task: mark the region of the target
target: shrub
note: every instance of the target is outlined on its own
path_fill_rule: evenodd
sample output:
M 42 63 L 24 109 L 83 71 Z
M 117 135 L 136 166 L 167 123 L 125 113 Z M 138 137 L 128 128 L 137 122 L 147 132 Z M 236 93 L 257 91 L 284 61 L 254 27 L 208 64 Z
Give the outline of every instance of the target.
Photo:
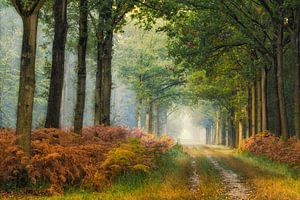
M 259 156 L 263 156 L 267 157 L 272 160 L 281 162 L 289 164 L 297 168 L 300 168 L 300 141 L 295 138 L 291 138 L 287 140 L 284 140 L 269 133 L 262 133 L 260 134 L 259 134 L 244 141 L 241 147 L 242 152 L 243 151 L 248 151 L 254 154 Z
M 63 192 L 65 186 L 80 186 L 93 189 L 101 189 L 105 186 L 111 184 L 115 177 L 121 174 L 136 172 L 147 172 L 155 167 L 155 155 L 166 152 L 173 144 L 171 139 L 167 137 L 157 138 L 152 135 L 144 133 L 139 130 L 131 130 L 119 127 L 111 127 L 97 126 L 95 127 L 84 127 L 82 136 L 77 135 L 70 130 L 54 129 L 40 129 L 32 132 L 32 155 L 29 159 L 20 148 L 16 144 L 16 135 L 14 130 L 4 129 L 0 129 L 0 179 L 1 187 L 8 189 L 19 188 L 31 185 L 47 185 L 46 192 L 51 194 Z

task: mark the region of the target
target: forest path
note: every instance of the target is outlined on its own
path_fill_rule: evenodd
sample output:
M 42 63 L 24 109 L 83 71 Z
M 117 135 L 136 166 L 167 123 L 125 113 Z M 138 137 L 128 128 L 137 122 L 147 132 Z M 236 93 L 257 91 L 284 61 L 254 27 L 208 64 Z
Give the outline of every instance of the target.
M 219 161 L 219 154 L 214 151 L 221 148 L 219 147 L 212 147 L 202 146 L 200 147 L 188 147 L 187 151 L 191 156 L 191 168 L 192 172 L 190 174 L 190 187 L 191 191 L 195 194 L 196 198 L 203 199 L 219 199 L 242 200 L 246 200 L 250 199 L 250 195 L 251 191 L 249 186 L 245 182 L 245 178 L 240 175 L 236 173 L 231 169 L 223 166 L 224 163 L 220 164 L 223 161 Z M 230 157 L 232 154 L 226 154 L 222 152 L 222 156 Z M 230 150 L 225 148 L 221 147 L 222 150 Z
M 195 193 L 196 199 L 206 199 L 223 200 L 227 199 L 234 200 L 300 200 L 300 173 L 296 173 L 294 169 L 260 158 L 247 154 L 242 154 L 234 150 L 221 146 L 200 146 L 198 147 L 187 147 L 186 149 L 187 153 L 191 156 L 191 160 L 196 160 L 196 166 L 198 183 L 197 193 Z M 194 172 L 189 175 L 193 177 Z M 193 164 L 190 168 L 193 169 Z M 195 188 L 193 185 L 191 188 Z
M 213 155 L 214 154 L 207 150 L 203 151 L 205 152 L 207 159 L 211 162 L 215 169 L 217 169 L 220 175 L 221 180 L 226 192 L 227 196 L 232 200 L 247 200 L 249 199 L 250 191 L 251 191 L 244 181 L 245 179 L 240 176 L 230 169 L 226 169 L 222 166 L 220 164 L 213 156 Z

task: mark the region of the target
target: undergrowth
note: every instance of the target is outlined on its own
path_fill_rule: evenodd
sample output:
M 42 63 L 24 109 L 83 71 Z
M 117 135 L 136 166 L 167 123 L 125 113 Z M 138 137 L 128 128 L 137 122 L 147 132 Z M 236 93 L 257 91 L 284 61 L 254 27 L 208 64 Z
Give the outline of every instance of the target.
M 148 173 L 138 172 L 140 173 L 126 173 L 117 177 L 111 187 L 101 192 L 95 192 L 87 190 L 78 190 L 70 189 L 63 196 L 45 197 L 41 199 L 59 200 L 80 199 L 90 199 L 113 200 L 118 199 L 125 200 L 160 200 L 164 199 L 181 200 L 189 200 L 193 199 L 192 195 L 187 187 L 189 169 L 190 165 L 189 160 L 189 156 L 185 153 L 180 145 L 176 145 L 156 160 L 156 168 Z
M 94 127 L 84 127 L 82 136 L 76 135 L 69 130 L 53 129 L 40 129 L 32 132 L 32 154 L 30 158 L 16 144 L 16 136 L 14 130 L 4 129 L 0 129 L 0 190 L 19 192 L 41 195 L 45 194 L 50 195 L 63 193 L 68 188 L 81 188 L 94 191 L 101 191 L 112 185 L 118 177 L 128 174 L 146 174 L 158 168 L 157 163 L 161 156 L 167 153 L 173 145 L 173 140 L 169 137 L 165 136 L 158 138 L 153 135 L 145 133 L 137 128 L 132 130 L 120 127 L 112 127 L 96 126 Z
M 275 161 L 288 164 L 290 166 L 296 169 L 300 169 L 300 140 L 294 138 L 290 138 L 287 140 L 285 140 L 269 133 L 263 132 L 252 137 L 244 141 L 240 149 L 242 151 L 247 151 L 257 156 L 263 156 Z

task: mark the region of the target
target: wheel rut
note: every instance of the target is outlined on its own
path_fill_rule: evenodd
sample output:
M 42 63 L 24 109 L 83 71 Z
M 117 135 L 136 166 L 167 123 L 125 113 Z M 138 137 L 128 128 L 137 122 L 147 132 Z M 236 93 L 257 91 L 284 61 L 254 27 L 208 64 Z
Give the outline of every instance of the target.
M 206 156 L 208 159 L 212 164 L 219 172 L 220 173 L 222 182 L 227 193 L 227 196 L 232 200 L 248 200 L 250 196 L 251 192 L 251 191 L 245 184 L 239 176 L 231 170 L 227 169 L 225 169 L 221 166 L 217 160 L 207 153 L 206 152 Z

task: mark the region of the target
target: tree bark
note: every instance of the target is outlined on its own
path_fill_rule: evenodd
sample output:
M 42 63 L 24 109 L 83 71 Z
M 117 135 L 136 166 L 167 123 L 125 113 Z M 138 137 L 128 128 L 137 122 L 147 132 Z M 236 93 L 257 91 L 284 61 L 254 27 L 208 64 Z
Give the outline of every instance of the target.
M 21 56 L 20 72 L 19 93 L 17 111 L 17 122 L 16 126 L 17 138 L 17 143 L 25 152 L 29 157 L 31 153 L 31 138 L 32 120 L 33 106 L 35 86 L 35 72 L 36 50 L 37 33 L 38 19 L 38 13 L 44 2 L 43 0 L 39 1 L 35 1 L 34 7 L 30 8 L 29 10 L 25 10 L 20 3 L 20 1 L 12 0 L 13 5 L 19 14 L 22 18 L 23 26 L 23 34 Z
M 255 88 L 255 82 L 253 82 L 251 86 L 251 98 L 252 96 L 251 104 L 252 102 L 251 111 L 251 135 L 254 136 L 255 136 L 256 132 L 256 112 L 255 114 L 256 108 L 256 97 L 255 93 L 256 95 Z
M 283 67 L 284 69 L 283 60 L 283 19 L 281 19 L 282 22 L 278 24 L 277 45 L 277 66 L 278 64 L 277 71 L 278 90 L 279 104 L 280 119 L 281 127 L 281 134 L 284 138 L 288 138 L 289 135 L 288 130 L 288 126 L 287 115 L 285 99 L 284 92 L 284 88 Z
M 262 69 L 261 84 L 261 96 L 262 102 L 261 100 L 262 112 L 262 131 L 267 131 L 268 129 L 268 120 L 267 103 L 267 70 L 265 67 Z
M 261 75 L 260 75 L 257 80 L 257 85 L 256 83 L 257 91 L 256 89 L 257 93 L 257 131 L 259 134 L 262 130 L 262 90 L 261 85 L 262 87 L 261 80 Z
M 77 100 L 75 109 L 74 130 L 75 133 L 81 134 L 83 123 L 84 114 L 86 90 L 86 56 L 87 50 L 88 32 L 88 0 L 80 0 L 80 10 L 79 31 L 78 56 L 78 70 L 77 91 Z
M 65 48 L 67 33 L 67 0 L 55 0 L 54 9 L 55 26 L 54 33 L 55 31 L 54 37 L 52 55 L 52 64 L 50 85 L 48 101 L 47 115 L 46 120 L 45 127 L 49 128 L 51 127 L 56 128 L 60 128 L 60 114 L 62 101 L 62 97 L 64 78 L 65 56 Z

